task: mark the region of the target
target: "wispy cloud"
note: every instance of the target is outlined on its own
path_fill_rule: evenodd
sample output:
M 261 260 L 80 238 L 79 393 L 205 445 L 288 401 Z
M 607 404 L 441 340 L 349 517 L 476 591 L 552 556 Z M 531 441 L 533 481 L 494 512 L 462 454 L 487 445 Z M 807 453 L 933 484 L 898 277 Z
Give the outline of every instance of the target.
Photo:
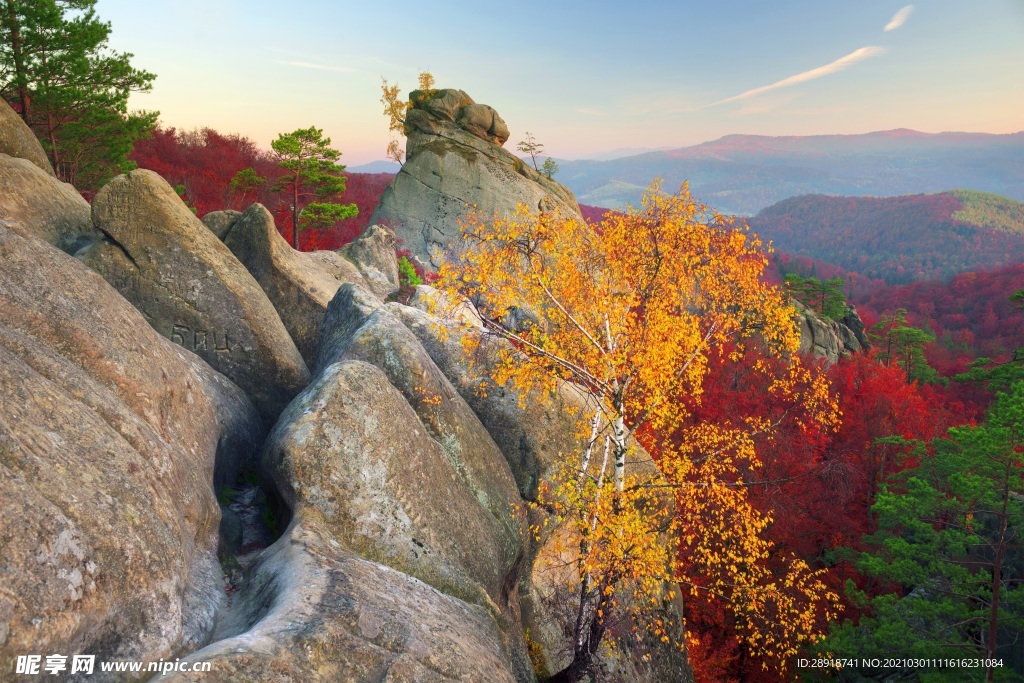
M 349 67 L 318 64 L 310 62 L 300 61 L 281 61 L 277 63 L 291 66 L 308 69 L 345 73 L 358 73 L 357 69 Z
M 792 96 L 781 95 L 772 97 L 759 98 L 743 103 L 741 107 L 727 115 L 732 118 L 745 116 L 762 114 L 779 109 L 789 104 L 792 100 Z
M 886 25 L 883 30 L 886 32 L 900 28 L 908 19 L 914 7 L 913 5 L 908 5 L 897 11 L 890 21 Z
M 830 63 L 786 78 L 771 84 L 752 89 L 739 94 L 707 105 L 709 107 L 742 100 L 775 90 L 790 87 L 812 80 L 841 71 L 868 58 L 880 55 L 885 52 L 884 48 L 876 46 L 867 46 L 858 49 L 853 52 Z

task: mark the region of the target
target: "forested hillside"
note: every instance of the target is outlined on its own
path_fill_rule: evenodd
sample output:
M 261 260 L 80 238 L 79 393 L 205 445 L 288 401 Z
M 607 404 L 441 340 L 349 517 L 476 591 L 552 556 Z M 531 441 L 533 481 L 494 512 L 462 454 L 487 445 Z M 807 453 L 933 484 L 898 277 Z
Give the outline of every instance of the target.
M 1013 21 L 977 3 L 745 3 L 740 13 L 725 3 L 613 3 L 585 16 L 563 2 L 519 11 L 320 2 L 302 12 L 230 12 L 215 1 L 196 8 L 103 0 L 6 0 L 0 23 L 0 680 L 235 682 L 739 683 L 1024 681 L 1024 135 L 1011 57 L 1024 55 Z M 501 49 L 500 35 L 537 35 L 527 51 Z M 437 70 L 410 73 L 427 56 Z
M 1005 266 L 1024 259 L 1024 221 L 1021 217 L 1024 204 L 1002 197 L 980 193 L 958 191 L 927 195 L 913 195 L 883 198 L 807 195 L 790 198 L 765 209 L 749 220 L 751 228 L 781 251 L 825 261 L 865 276 L 894 284 L 949 277 L 967 271 Z

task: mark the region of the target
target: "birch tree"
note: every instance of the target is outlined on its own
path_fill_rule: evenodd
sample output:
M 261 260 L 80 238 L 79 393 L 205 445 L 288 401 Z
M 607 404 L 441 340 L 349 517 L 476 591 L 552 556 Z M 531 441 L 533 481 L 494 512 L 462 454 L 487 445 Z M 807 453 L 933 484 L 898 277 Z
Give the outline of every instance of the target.
M 749 444 L 751 433 L 772 428 L 751 417 L 745 430 L 690 430 L 688 444 L 658 443 L 660 474 L 636 466 L 644 459 L 632 456 L 636 436 L 669 434 L 687 414 L 681 396 L 699 398 L 711 353 L 727 347 L 730 360 L 738 363 L 749 345 L 756 344 L 789 360 L 773 379 L 771 391 L 791 398 L 799 385 L 804 408 L 827 425 L 835 420 L 836 409 L 823 378 L 810 376 L 795 354 L 800 342 L 787 296 L 761 277 L 767 261 L 758 239 L 693 200 L 686 186 L 670 196 L 655 182 L 638 209 L 608 215 L 596 229 L 575 217 L 531 213 L 523 206 L 512 217 L 470 221 L 463 227 L 464 250 L 440 269 L 438 286 L 449 294 L 463 297 L 476 307 L 487 333 L 509 341 L 491 373 L 495 383 L 513 385 L 523 395 L 550 397 L 564 382 L 576 386 L 587 399 L 589 434 L 584 447 L 538 495 L 537 505 L 575 529 L 578 588 L 572 662 L 551 681 L 578 681 L 591 674 L 612 616 L 622 609 L 621 597 L 629 596 L 631 606 L 656 605 L 677 577 L 678 514 L 691 508 L 673 504 L 696 463 L 711 460 L 727 471 L 729 457 Z M 832 600 L 810 571 L 798 571 L 809 595 L 800 617 Z M 740 531 L 714 527 L 719 516 L 708 520 L 708 534 L 760 533 L 765 520 L 757 518 Z M 511 307 L 529 311 L 534 322 L 512 326 L 506 323 Z M 655 618 L 643 625 L 663 641 L 671 636 Z M 796 627 L 787 648 L 810 636 L 806 628 Z M 744 495 L 735 489 L 726 504 L 743 507 Z M 463 343 L 471 353 L 480 338 L 464 334 Z M 739 572 L 744 562 L 719 559 Z M 750 508 L 740 516 L 758 517 Z M 763 363 L 759 371 L 776 372 Z

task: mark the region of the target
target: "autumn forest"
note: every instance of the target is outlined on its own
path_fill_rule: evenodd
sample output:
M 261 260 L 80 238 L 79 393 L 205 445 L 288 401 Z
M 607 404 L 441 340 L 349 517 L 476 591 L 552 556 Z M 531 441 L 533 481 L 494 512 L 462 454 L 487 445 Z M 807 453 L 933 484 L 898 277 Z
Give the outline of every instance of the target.
M 129 110 L 129 98 L 150 93 L 157 75 L 133 65 L 134 54 L 113 50 L 93 0 L 8 0 L 0 26 L 0 178 L 0 209 L 0 350 L 27 369 L 0 384 L 0 492 L 14 502 L 26 472 L 53 472 L 95 486 L 70 463 L 45 464 L 42 451 L 63 458 L 67 424 L 22 435 L 15 427 L 37 381 L 47 392 L 68 358 L 101 378 L 56 392 L 97 414 L 112 436 L 94 451 L 159 448 L 118 472 L 157 500 L 176 450 L 207 454 L 171 492 L 197 507 L 162 515 L 183 524 L 160 538 L 210 560 L 167 592 L 180 631 L 186 606 L 206 616 L 194 632 L 130 649 L 136 622 L 118 613 L 92 626 L 47 626 L 54 642 L 101 644 L 124 659 L 212 658 L 217 681 L 280 664 L 282 680 L 341 680 L 357 669 L 386 680 L 460 680 L 498 670 L 497 680 L 566 683 L 661 679 L 683 682 L 1024 680 L 1024 204 L 982 186 L 852 197 L 797 191 L 772 204 L 768 197 L 791 179 L 723 156 L 738 140 L 629 156 L 629 175 L 597 187 L 643 196 L 639 203 L 586 206 L 567 186 L 597 166 L 554 158 L 533 133 L 513 134 L 500 113 L 421 70 L 415 89 L 381 79 L 371 106 L 387 125 L 392 173 L 352 173 L 340 145 L 315 124 L 260 141 L 229 130 L 176 127 L 157 112 Z M 0 664 L 28 673 L 31 616 L 89 619 L 82 591 L 148 590 L 159 568 L 120 577 L 117 562 L 139 562 L 134 550 L 117 551 L 90 588 L 80 569 L 59 569 L 74 599 L 38 608 L 0 583 Z M 62 280 L 106 287 L 87 305 L 124 306 L 99 320 L 130 321 L 132 332 L 95 342 L 71 323 L 51 323 L 52 310 L 80 311 L 31 269 L 52 261 Z M 733 192 L 719 176 L 669 186 L 643 163 L 706 159 L 743 179 L 745 216 L 724 212 L 693 188 L 707 182 L 719 200 Z M 863 48 L 835 63 L 696 108 L 714 108 L 838 72 L 885 50 Z M 69 531 L 29 558 L 31 567 L 91 562 Z M 771 154 L 808 154 L 824 165 L 838 136 L 787 136 Z M 124 358 L 163 353 L 137 365 L 163 374 L 136 391 Z M 208 431 L 188 442 L 197 414 L 208 430 L 243 423 L 245 436 Z M 906 657 L 929 665 L 807 665 Z M 57 335 L 52 350 L 29 359 L 32 335 Z M 120 484 L 83 497 L 117 509 Z M 109 513 L 146 543 L 136 511 Z M 371 653 L 354 665 L 344 658 L 350 638 Z M 984 179 L 980 160 L 941 160 Z M 13 523 L 0 527 L 0 557 L 16 536 Z M 935 662 L 956 657 L 979 662 L 967 672 Z M 127 394 L 122 413 L 92 396 Z M 323 631 L 284 636 L 302 618 Z M 775 143 L 751 135 L 750 159 Z M 477 637 L 480 664 L 457 649 Z M 908 5 L 884 28 L 890 34 L 911 16 Z M 997 166 L 1019 174 L 1020 161 L 1007 152 Z M 40 494 L 24 510 L 48 510 L 52 500 Z M 256 642 L 258 665 L 235 656 Z M 72 496 L 58 519 L 77 519 Z
M 836 595 L 834 602 L 820 604 L 807 633 L 833 634 L 813 646 L 807 641 L 800 651 L 845 647 L 856 653 L 884 650 L 884 641 L 865 645 L 853 624 L 908 618 L 892 612 L 892 600 L 919 586 L 911 574 L 902 577 L 876 563 L 892 556 L 886 540 L 906 520 L 883 518 L 879 508 L 907 495 L 907 482 L 952 449 L 960 458 L 983 457 L 963 450 L 957 435 L 992 429 L 987 417 L 999 392 L 1012 389 L 1020 376 L 1017 349 L 1024 344 L 1024 313 L 1014 293 L 1024 288 L 1024 264 L 985 268 L 988 253 L 1013 259 L 1002 244 L 988 252 L 967 247 L 947 252 L 934 250 L 932 225 L 906 208 L 915 204 L 936 212 L 927 198 L 903 197 L 895 207 L 915 243 L 889 250 L 884 224 L 852 200 L 801 219 L 803 255 L 775 250 L 763 276 L 782 287 L 787 273 L 818 281 L 837 280 L 841 299 L 856 306 L 867 327 L 873 350 L 847 356 L 834 365 L 816 362 L 839 409 L 834 426 L 807 419 L 799 405 L 777 400 L 754 367 L 765 359 L 750 354 L 740 363 L 730 362 L 728 347 L 712 354 L 699 398 L 686 419 L 694 424 L 728 424 L 734 416 L 755 416 L 780 426 L 772 434 L 752 437 L 756 457 L 741 463 L 727 476 L 745 486 L 751 507 L 771 520 L 761 528 L 767 573 L 753 580 L 768 583 L 795 557 L 820 571 L 820 590 Z M 759 646 L 761 638 L 785 640 L 786 620 L 770 611 L 752 617 L 736 609 L 735 585 L 713 559 L 731 541 L 719 537 L 718 548 L 680 549 L 680 575 L 695 577 L 688 596 L 687 644 L 697 681 L 771 681 L 793 678 L 792 653 Z M 137 143 L 131 159 L 167 178 L 199 215 L 260 200 L 274 212 L 283 237 L 291 240 L 290 204 L 270 189 L 278 172 L 275 159 L 250 140 L 209 130 L 185 131 L 158 128 L 150 138 Z M 343 199 L 359 207 L 359 214 L 325 229 L 303 231 L 301 249 L 336 249 L 360 234 L 392 175 L 349 173 Z M 874 226 L 885 239 L 868 238 L 857 247 L 880 264 L 858 273 L 855 260 L 813 245 L 831 243 L 823 225 Z M 931 280 L 918 264 L 920 249 L 967 258 L 970 271 Z M 979 504 L 937 481 L 932 496 L 947 496 L 950 514 L 972 515 Z M 890 341 L 910 328 L 920 335 L 899 342 L 916 347 L 921 356 L 911 362 L 891 349 Z M 232 179 L 250 167 L 269 181 L 247 193 L 232 185 Z M 966 617 L 981 604 L 986 589 L 978 587 L 977 603 L 950 598 L 943 608 Z M 1003 568 L 1002 583 L 1011 588 L 1023 566 Z M 1014 633 L 1017 616 L 1008 606 L 1001 629 Z M 597 224 L 606 211 L 584 205 L 584 215 Z M 935 634 L 929 651 L 940 652 L 948 637 Z M 972 628 L 964 628 L 955 638 L 977 643 Z M 1002 232 L 990 238 L 1016 244 L 1017 236 Z M 980 526 L 975 537 L 986 545 L 993 541 Z M 767 211 L 751 222 L 756 228 L 771 218 Z M 718 521 L 723 530 L 737 523 L 726 517 Z M 907 561 L 926 565 L 923 554 Z M 939 200 L 955 205 L 951 194 Z M 884 200 L 862 200 L 873 207 Z M 691 473 L 695 484 L 705 475 Z M 694 515 L 704 525 L 708 515 Z

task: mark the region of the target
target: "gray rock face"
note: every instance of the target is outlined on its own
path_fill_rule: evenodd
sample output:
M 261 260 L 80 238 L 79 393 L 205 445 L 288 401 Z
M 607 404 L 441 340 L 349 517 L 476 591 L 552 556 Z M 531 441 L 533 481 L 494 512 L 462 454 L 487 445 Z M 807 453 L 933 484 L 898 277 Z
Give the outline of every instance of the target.
M 452 123 L 482 140 L 502 147 L 509 138 L 509 131 L 504 121 L 492 107 L 486 105 L 475 103 L 473 99 L 463 91 L 454 89 L 430 90 L 429 91 L 417 90 L 410 93 L 410 100 L 413 104 L 413 111 L 418 110 L 427 112 L 438 119 Z M 413 118 L 422 118 L 414 114 Z
M 286 534 L 262 555 L 241 593 L 221 639 L 190 658 L 213 661 L 214 680 L 480 681 L 527 682 L 535 680 L 520 624 L 518 586 L 525 570 L 526 530 L 515 482 L 499 449 L 413 336 L 363 284 L 348 283 L 339 290 L 324 319 L 320 355 L 322 363 L 313 382 L 288 406 L 268 440 L 262 456 L 263 467 L 293 516 Z M 170 680 L 195 680 L 183 674 Z
M 537 172 L 500 146 L 508 138 L 507 126 L 492 109 L 475 103 L 461 90 L 438 90 L 429 95 L 414 92 L 407 120 L 409 130 L 406 151 L 406 162 L 384 194 L 370 222 L 389 225 L 406 248 L 426 265 L 433 268 L 440 264 L 443 252 L 458 239 L 460 221 L 476 210 L 483 218 L 511 214 L 519 203 L 534 211 L 555 211 L 579 216 L 579 208 L 571 192 L 562 185 Z
M 404 323 L 417 338 L 431 358 L 473 410 L 506 457 L 522 496 L 529 499 L 535 498 L 539 482 L 549 475 L 561 456 L 578 451 L 580 444 L 579 424 L 572 416 L 572 409 L 582 407 L 582 398 L 567 385 L 551 403 L 531 399 L 520 405 L 518 393 L 506 387 L 496 386 L 487 377 L 499 350 L 500 342 L 485 338 L 472 366 L 466 362 L 459 340 L 459 318 L 466 314 L 456 311 L 446 320 L 447 311 L 435 307 L 451 305 L 437 298 L 436 290 L 426 286 L 419 286 L 410 302 L 420 308 L 389 303 L 388 309 Z M 448 333 L 442 333 L 443 327 L 448 327 Z
M 328 252 L 320 256 L 295 251 L 280 235 L 269 211 L 260 204 L 254 204 L 236 219 L 223 238 L 225 244 L 253 276 L 274 306 L 304 359 L 310 366 L 315 361 L 319 326 L 328 305 L 342 283 L 338 276 L 359 277 L 357 273 L 343 273 L 344 265 L 330 267 L 325 260 L 341 260 L 341 256 Z
M 242 214 L 241 212 L 233 210 L 222 210 L 208 213 L 201 218 L 202 223 L 219 239 L 223 241 L 227 233 Z
M 854 307 L 848 307 L 846 315 L 839 321 L 823 319 L 814 311 L 809 309 L 798 300 L 795 304 L 798 314 L 797 320 L 801 336 L 800 353 L 807 354 L 826 359 L 830 363 L 836 363 L 842 356 L 863 351 L 870 347 L 864 334 L 864 325 Z
M 31 130 L 7 102 L 0 98 L 0 154 L 5 154 L 13 157 L 27 160 L 50 176 L 56 176 L 42 146 Z
M 286 534 L 261 556 L 249 582 L 235 598 L 241 606 L 232 630 L 238 633 L 192 654 L 186 661 L 211 661 L 211 673 L 177 673 L 160 679 L 175 683 L 184 681 L 294 683 L 313 681 L 440 683 L 460 682 L 517 683 L 533 680 L 531 671 L 516 677 L 509 666 L 510 650 L 507 638 L 488 609 L 454 598 L 408 575 L 343 549 L 313 514 L 296 517 Z
M 838 321 L 842 326 L 846 327 L 855 339 L 862 349 L 866 350 L 872 348 L 867 338 L 865 325 L 857 312 L 855 307 L 851 305 L 847 305 L 846 313 L 842 319 Z
M 407 463 L 413 446 L 419 449 L 423 482 L 452 480 L 455 488 L 416 506 L 421 514 L 438 504 L 438 522 L 447 515 L 442 511 L 465 500 L 465 513 L 457 515 L 463 528 L 430 537 L 456 539 L 454 545 L 465 556 L 440 561 L 442 566 L 457 566 L 463 569 L 424 569 L 427 575 L 465 572 L 489 596 L 486 601 L 501 604 L 502 585 L 523 551 L 523 519 L 511 511 L 520 501 L 514 478 L 501 451 L 468 406 L 413 335 L 396 317 L 353 285 L 346 285 L 338 294 L 324 323 L 325 328 L 340 319 L 347 324 L 332 335 L 324 334 L 319 361 L 325 369 L 318 384 L 331 367 L 353 363 L 368 363 L 374 367 L 361 370 L 363 387 L 372 387 L 370 379 L 380 371 L 383 389 L 368 393 L 372 397 L 394 394 L 391 407 L 374 407 L 391 416 L 404 433 L 413 424 L 415 435 L 387 434 L 388 426 L 381 425 L 376 432 L 387 443 L 396 441 L 406 445 L 401 461 Z M 427 558 L 438 549 L 420 533 L 421 555 Z M 452 589 L 466 596 L 478 590 L 461 581 Z M 361 381 L 350 380 L 352 391 Z M 337 387 L 342 380 L 334 379 L 329 383 Z M 388 481 L 401 481 L 398 476 L 390 476 Z M 398 419 L 404 413 L 410 419 Z
M 522 518 L 515 516 L 508 493 L 516 490 L 505 462 L 492 459 L 495 470 L 488 472 L 478 466 L 488 453 L 471 451 L 462 434 L 444 422 L 445 440 L 437 439 L 381 369 L 361 361 L 345 361 L 330 365 L 288 409 L 269 440 L 263 456 L 264 466 L 280 484 L 285 502 L 300 515 L 315 513 L 340 544 L 364 557 L 402 571 L 467 602 L 506 611 L 510 596 L 502 594 L 523 546 Z M 505 485 L 492 485 L 504 472 Z
M 158 332 L 196 354 L 241 387 L 253 401 L 266 422 L 272 423 L 292 398 L 309 382 L 309 372 L 296 346 L 267 296 L 238 259 L 188 210 L 167 183 L 154 172 L 138 170 L 111 180 L 97 195 L 93 204 L 93 223 L 106 237 L 79 254 L 80 259 L 99 273 L 140 310 Z
M 92 229 L 90 204 L 70 185 L 61 182 L 29 160 L 0 153 L 0 219 L 20 225 L 37 237 L 69 253 L 73 253 L 83 246 L 99 238 L 100 234 Z
M 203 645 L 212 631 L 214 612 L 224 593 L 216 558 L 218 507 L 211 482 L 216 477 L 227 483 L 258 446 L 262 429 L 258 414 L 240 390 L 197 358 L 160 337 L 128 302 L 85 265 L 31 235 L 27 229 L 0 223 L 0 474 L 0 586 L 0 661 L 9 666 L 17 655 L 29 653 L 92 653 L 101 659 L 172 660 Z M 95 680 L 121 680 L 98 674 Z
M 399 276 L 396 255 L 395 234 L 381 225 L 371 225 L 356 239 L 338 250 L 340 254 L 355 263 L 363 277 L 368 288 L 377 296 L 384 299 L 399 290 Z
M 493 108 L 482 104 L 472 104 L 465 107 L 459 112 L 456 122 L 463 129 L 481 139 L 500 146 L 508 140 L 509 131 L 504 121 Z
M 351 282 L 341 286 L 329 305 L 321 323 L 317 360 L 314 366 L 314 373 L 318 374 L 330 364 L 337 361 L 354 334 L 374 312 L 383 305 L 382 301 L 370 293 L 366 287 Z

